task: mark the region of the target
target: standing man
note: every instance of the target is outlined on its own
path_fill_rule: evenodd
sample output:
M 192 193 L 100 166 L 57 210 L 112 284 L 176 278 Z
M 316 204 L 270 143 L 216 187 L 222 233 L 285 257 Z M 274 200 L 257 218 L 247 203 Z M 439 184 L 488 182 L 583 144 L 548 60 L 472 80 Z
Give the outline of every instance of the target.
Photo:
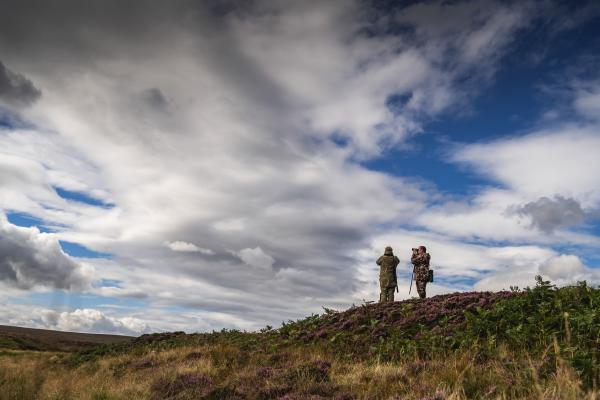
M 400 262 L 398 257 L 394 256 L 392 248 L 388 245 L 385 249 L 384 255 L 378 258 L 376 262 L 380 267 L 380 287 L 381 291 L 380 296 L 380 302 L 394 302 L 394 291 L 397 286 L 396 268 Z
M 414 251 L 411 257 L 411 261 L 414 266 L 413 271 L 417 289 L 420 298 L 426 298 L 426 286 L 429 280 L 429 271 L 430 255 L 426 251 L 426 246 L 419 246 L 418 251 Z

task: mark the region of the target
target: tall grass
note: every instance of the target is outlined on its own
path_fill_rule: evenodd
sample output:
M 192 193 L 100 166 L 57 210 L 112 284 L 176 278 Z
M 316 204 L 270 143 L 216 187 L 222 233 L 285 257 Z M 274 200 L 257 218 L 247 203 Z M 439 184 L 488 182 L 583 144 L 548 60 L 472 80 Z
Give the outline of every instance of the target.
M 229 348 L 227 358 L 214 357 L 211 346 L 198 347 L 184 347 L 151 353 L 141 357 L 131 354 L 110 356 L 74 367 L 65 365 L 63 358 L 48 354 L 24 354 L 0 357 L 0 399 L 49 399 L 128 399 L 266 399 L 270 398 L 303 399 L 335 398 L 342 399 L 459 399 L 563 399 L 567 400 L 600 399 L 600 393 L 592 388 L 584 390 L 579 375 L 568 362 L 560 358 L 554 360 L 509 352 L 506 348 L 498 349 L 497 357 L 483 361 L 475 359 L 472 353 L 463 351 L 448 357 L 423 360 L 418 358 L 399 362 L 367 362 L 347 363 L 314 346 L 304 349 L 289 350 L 277 357 L 265 354 L 252 354 L 246 358 L 242 353 Z M 553 373 L 546 375 L 540 373 L 549 361 L 557 364 Z

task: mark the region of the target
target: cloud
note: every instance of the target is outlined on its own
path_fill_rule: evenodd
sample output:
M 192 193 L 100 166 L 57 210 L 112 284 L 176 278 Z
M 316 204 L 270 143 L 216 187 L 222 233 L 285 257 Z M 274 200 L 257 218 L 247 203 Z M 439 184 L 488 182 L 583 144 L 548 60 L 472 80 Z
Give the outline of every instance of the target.
M 597 184 L 600 180 L 600 162 L 595 153 L 600 144 L 596 126 L 592 124 L 556 124 L 553 128 L 539 129 L 518 137 L 509 137 L 487 142 L 457 145 L 453 148 L 450 160 L 472 173 L 478 174 L 490 180 L 487 185 L 480 185 L 477 192 L 463 199 L 453 198 L 430 207 L 417 217 L 418 224 L 427 229 L 448 235 L 475 240 L 501 240 L 513 243 L 560 244 L 590 244 L 599 242 L 590 232 L 585 239 L 585 228 L 579 236 L 569 229 L 588 220 L 600 205 L 600 191 Z M 544 233 L 554 232 L 554 235 L 540 235 L 540 231 Z
M 484 143 L 463 146 L 453 155 L 453 160 L 473 167 L 476 172 L 485 175 L 515 191 L 529 196 L 546 197 L 557 195 L 573 198 L 581 202 L 582 207 L 592 206 L 600 202 L 600 191 L 597 184 L 600 180 L 600 160 L 596 155 L 596 149 L 600 147 L 600 140 L 595 126 L 562 125 L 552 129 L 538 131 L 524 136 Z
M 585 280 L 592 284 L 597 284 L 600 280 L 600 271 L 596 269 L 592 269 L 583 264 L 579 257 L 575 255 L 570 255 L 562 254 L 562 255 L 549 259 L 548 261 L 540 266 L 540 273 L 554 282 L 560 285 L 568 284 Z
M 600 115 L 600 82 L 595 81 L 593 82 L 586 82 L 586 84 L 578 84 L 576 89 L 575 98 L 573 104 L 576 111 L 585 116 L 592 119 L 598 120 Z
M 213 250 L 199 247 L 192 243 L 181 241 L 176 241 L 172 242 L 166 242 L 166 246 L 170 248 L 171 250 L 179 252 L 197 252 L 208 255 L 214 255 L 215 253 Z
M 283 93 L 285 102 L 302 111 L 314 134 L 327 137 L 337 135 L 347 139 L 349 147 L 361 156 L 372 156 L 420 131 L 422 116 L 434 116 L 453 107 L 458 108 L 469 96 L 469 91 L 477 91 L 476 85 L 466 83 L 487 81 L 495 72 L 494 60 L 501 56 L 515 33 L 528 22 L 524 8 L 503 6 L 497 2 L 459 3 L 448 6 L 438 2 L 400 8 L 396 11 L 371 9 L 359 2 L 346 1 L 339 4 L 332 2 L 315 7 L 315 2 L 292 5 L 264 2 L 247 13 L 239 12 L 231 22 L 232 34 L 243 52 Z M 392 112 L 385 103 L 392 96 L 405 96 L 409 98 L 406 104 Z M 447 21 L 450 13 L 457 22 L 445 24 L 437 21 Z M 454 62 L 442 62 L 450 53 Z M 461 81 L 464 87 L 458 87 L 457 81 Z M 374 35 L 360 35 L 371 31 Z
M 0 101 L 3 101 L 10 105 L 21 107 L 30 105 L 36 101 L 41 95 L 41 91 L 28 79 L 22 75 L 9 70 L 0 60 Z
M 248 265 L 257 268 L 270 269 L 274 265 L 275 259 L 269 255 L 264 252 L 259 246 L 255 248 L 247 248 L 240 250 L 237 254 L 241 260 L 245 262 Z
M 94 289 L 93 288 L 93 292 L 99 295 L 107 297 L 133 298 L 138 299 L 144 299 L 148 297 L 148 293 L 146 293 L 138 289 L 134 288 L 123 289 L 123 288 L 115 286 L 102 286 Z
M 101 311 L 93 309 L 85 308 L 72 311 L 63 311 L 45 310 L 41 316 L 42 324 L 47 328 L 63 331 L 106 333 L 129 335 L 137 335 L 150 331 L 150 327 L 139 319 L 127 317 L 119 318 L 111 317 L 106 315 Z
M 214 228 L 218 230 L 225 231 L 239 231 L 243 230 L 244 226 L 244 222 L 243 219 L 237 218 L 239 219 L 227 219 L 218 221 L 214 224 Z
M 25 7 L 18 1 L 8 3 L 0 17 L 0 53 L 42 87 L 45 95 L 25 115 L 38 128 L 0 133 L 0 173 L 9 183 L 0 189 L 0 207 L 29 213 L 56 227 L 54 236 L 112 255 L 111 260 L 88 260 L 102 279 L 119 281 L 119 287 L 93 288 L 98 295 L 143 298 L 153 309 L 185 308 L 185 316 L 156 312 L 151 322 L 208 329 L 226 326 L 255 327 L 319 311 L 321 305 L 344 307 L 360 298 L 362 260 L 356 257 L 357 249 L 370 248 L 373 237 L 405 225 L 420 225 L 449 236 L 411 234 L 430 248 L 434 239 L 444 245 L 434 251 L 443 277 L 459 274 L 478 280 L 485 269 L 542 257 L 549 250 L 536 246 L 508 246 L 504 249 L 462 246 L 455 236 L 501 232 L 509 238 L 531 237 L 536 233 L 501 214 L 510 204 L 522 204 L 556 194 L 575 199 L 586 208 L 585 191 L 572 195 L 561 190 L 527 195 L 494 192 L 477 200 L 476 216 L 463 205 L 428 206 L 441 198 L 430 189 L 413 180 L 367 169 L 359 160 L 375 158 L 421 131 L 423 122 L 464 106 L 492 79 L 499 59 L 510 46 L 516 33 L 529 22 L 526 9 L 497 2 L 432 3 L 401 8 L 392 15 L 362 2 L 254 2 L 225 11 L 190 3 L 129 3 L 124 13 L 122 1 L 90 6 L 38 4 L 37 8 Z M 55 195 L 54 186 L 81 192 L 115 205 L 111 209 L 71 203 Z M 9 15 L 18 15 L 40 29 L 23 31 Z M 486 166 L 474 149 L 465 152 L 464 162 Z M 390 98 L 406 99 L 391 108 Z M 507 168 L 499 162 L 486 170 Z M 427 13 L 441 17 L 432 22 Z M 169 112 L 155 112 L 166 105 Z M 408 249 L 416 243 L 405 240 Z
M 544 94 L 561 100 L 544 114 L 537 127 L 513 136 L 507 136 L 494 140 L 450 146 L 448 161 L 456 163 L 467 172 L 476 174 L 489 180 L 488 185 L 480 185 L 475 193 L 463 199 L 453 199 L 430 208 L 419 216 L 419 224 L 434 231 L 479 240 L 504 240 L 531 243 L 596 245 L 598 239 L 585 223 L 595 217 L 595 210 L 600 207 L 599 172 L 600 163 L 595 154 L 600 145 L 600 139 L 597 133 L 600 127 L 593 117 L 582 112 L 581 105 L 594 100 L 588 96 L 598 91 L 598 81 L 589 78 L 590 70 L 595 77 L 594 62 L 586 59 L 575 66 L 561 83 L 550 89 L 543 87 Z M 550 18 L 562 20 L 562 15 L 553 8 Z M 575 109 L 588 118 L 573 117 Z M 572 71 L 577 71 L 588 79 L 582 80 Z M 561 105 L 566 100 L 570 101 L 569 106 Z M 561 115 L 569 111 L 569 117 Z
M 43 324 L 48 328 L 64 331 L 91 332 L 110 334 L 138 335 L 146 332 L 150 332 L 150 327 L 142 321 L 136 318 L 125 317 L 121 318 L 109 317 L 99 310 L 91 309 L 77 309 L 70 312 L 59 312 L 52 310 L 45 311 L 42 317 Z
M 166 111 L 169 103 L 166 97 L 160 89 L 156 88 L 145 89 L 141 94 L 141 99 L 149 106 L 157 110 Z
M 508 266 L 482 279 L 473 286 L 477 290 L 498 290 L 509 289 L 510 286 L 517 286 L 522 288 L 534 286 L 534 279 L 536 275 L 541 275 L 544 279 L 548 279 L 554 284 L 561 286 L 575 284 L 576 282 L 585 280 L 590 284 L 598 284 L 600 281 L 600 275 L 599 270 L 587 267 L 583 264 L 577 255 L 562 254 L 551 257 L 539 264 L 532 264 L 526 267 L 516 266 Z
M 0 199 L 0 208 L 14 210 L 37 215 L 40 219 L 65 225 L 88 219 L 86 217 L 99 213 L 97 207 L 92 207 L 82 204 L 71 204 L 56 193 L 55 187 L 82 193 L 107 203 L 113 203 L 102 178 L 97 172 L 98 167 L 58 134 L 19 128 L 0 132 L 0 179 L 2 183 Z
M 172 310 L 149 306 L 143 309 L 117 304 L 99 304 L 93 308 L 80 308 L 64 310 L 55 310 L 47 307 L 18 302 L 8 302 L 0 300 L 0 320 L 5 324 L 16 326 L 26 326 L 35 328 L 95 333 L 132 335 L 136 336 L 146 333 L 166 331 L 184 331 L 188 332 L 209 331 L 216 327 L 223 327 L 229 329 L 258 329 L 264 327 L 265 321 L 258 324 L 249 324 L 247 320 L 224 313 L 191 309 L 182 309 L 173 314 Z
M 537 228 L 549 234 L 559 227 L 571 226 L 579 224 L 585 220 L 586 214 L 577 201 L 571 198 L 565 198 L 561 196 L 555 196 L 553 199 L 542 197 L 534 202 L 528 203 L 510 210 L 520 216 L 531 217 L 531 226 Z
M 519 224 L 519 218 L 505 211 L 511 206 L 523 202 L 523 197 L 510 191 L 486 187 L 472 197 L 464 199 L 446 201 L 428 208 L 418 215 L 415 219 L 418 224 L 428 230 L 453 237 L 472 240 L 505 240 L 514 243 L 519 243 L 536 239 L 536 233 L 527 227 Z
M 4 215 L 0 213 L 0 279 L 19 288 L 28 289 L 38 285 L 71 290 L 81 290 L 89 288 L 93 273 L 93 269 L 74 260 L 63 252 L 57 240 L 53 235 L 42 233 L 36 228 L 29 228 L 19 227 L 9 223 Z
M 4 323 L 16 326 L 26 326 L 35 328 L 65 331 L 130 335 L 137 336 L 144 333 L 148 333 L 157 330 L 139 318 L 123 316 L 113 314 L 114 310 L 101 310 L 88 308 L 65 311 L 55 310 L 28 304 L 23 304 L 0 302 L 0 319 Z

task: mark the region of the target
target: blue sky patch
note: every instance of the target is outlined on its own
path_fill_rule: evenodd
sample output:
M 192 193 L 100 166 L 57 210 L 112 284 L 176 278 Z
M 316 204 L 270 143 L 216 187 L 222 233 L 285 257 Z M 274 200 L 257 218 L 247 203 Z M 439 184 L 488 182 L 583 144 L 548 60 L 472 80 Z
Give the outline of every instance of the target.
M 600 29 L 599 18 L 595 18 L 577 28 L 556 34 L 548 31 L 549 27 L 542 21 L 523 33 L 525 39 L 517 41 L 509 52 L 505 55 L 493 80 L 481 89 L 479 95 L 470 100 L 467 109 L 451 109 L 434 119 L 423 123 L 423 133 L 410 140 L 411 147 L 390 150 L 379 158 L 362 163 L 365 167 L 399 176 L 420 178 L 433 183 L 440 191 L 455 195 L 475 194 L 482 186 L 497 186 L 498 182 L 492 182 L 470 170 L 447 161 L 454 145 L 458 144 L 488 141 L 530 131 L 540 124 L 544 113 L 562 105 L 569 99 L 559 97 L 559 93 L 549 98 L 543 95 L 543 90 L 565 83 L 558 80 L 571 70 L 574 60 L 583 61 L 592 54 L 600 54 Z M 411 94 L 401 94 L 388 97 L 385 104 L 393 113 L 402 107 L 410 100 Z M 597 74 L 597 70 L 586 73 Z
M 42 222 L 41 220 L 37 218 L 24 213 L 12 212 L 8 212 L 6 215 L 9 222 L 15 225 L 23 227 L 32 227 L 34 226 L 39 227 Z
M 7 212 L 6 215 L 9 222 L 14 225 L 22 227 L 36 227 L 42 232 L 48 233 L 53 231 L 46 227 L 41 219 L 37 218 L 25 213 L 13 212 Z
M 119 285 L 123 282 L 119 280 L 107 279 L 101 279 L 98 283 L 93 286 L 100 287 L 122 287 Z
M 434 270 L 434 283 L 439 285 L 452 287 L 456 287 L 464 289 L 468 289 L 472 288 L 474 284 L 479 280 L 471 277 L 457 276 L 456 277 L 448 276 L 440 277 L 442 276 L 436 276 L 435 271 L 435 267 L 431 266 Z
M 71 256 L 75 257 L 84 258 L 111 258 L 111 255 L 107 253 L 103 253 L 92 250 L 82 245 L 76 243 L 60 240 L 59 242 L 64 252 Z
M 64 199 L 78 202 L 94 206 L 106 208 L 111 208 L 115 206 L 112 204 L 106 203 L 103 201 L 89 196 L 83 193 L 74 191 L 67 190 L 59 187 L 54 187 L 54 189 L 58 195 Z
M 20 115 L 10 110 L 0 106 L 0 130 L 4 129 L 5 130 L 24 129 L 34 127 L 31 123 L 26 122 Z

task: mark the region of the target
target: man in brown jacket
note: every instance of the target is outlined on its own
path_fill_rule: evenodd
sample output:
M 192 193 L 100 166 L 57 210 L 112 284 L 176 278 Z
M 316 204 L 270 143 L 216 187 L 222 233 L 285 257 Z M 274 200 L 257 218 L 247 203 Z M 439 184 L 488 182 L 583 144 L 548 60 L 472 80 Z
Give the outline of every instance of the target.
M 426 252 L 425 246 L 419 246 L 418 250 L 413 252 L 411 257 L 411 261 L 414 266 L 413 273 L 414 271 L 414 278 L 419 296 L 421 298 L 426 298 L 426 286 L 429 281 L 429 272 L 430 254 Z

